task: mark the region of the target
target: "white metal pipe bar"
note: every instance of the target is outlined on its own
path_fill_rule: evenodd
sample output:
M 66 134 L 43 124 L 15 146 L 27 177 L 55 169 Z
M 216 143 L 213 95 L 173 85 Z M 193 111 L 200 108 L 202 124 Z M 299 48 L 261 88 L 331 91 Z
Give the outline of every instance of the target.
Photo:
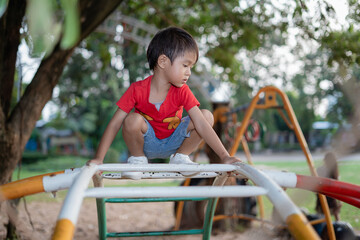
M 180 173 L 176 172 L 143 172 L 141 179 L 183 179 L 186 177 Z M 191 178 L 213 178 L 218 176 L 222 174 L 223 173 L 207 172 L 201 172 L 201 173 L 191 176 Z M 106 179 L 122 179 L 122 177 L 121 173 L 106 173 L 102 174 L 102 177 Z
M 203 164 L 199 165 L 169 164 L 148 164 L 144 165 L 126 164 L 109 164 L 84 166 L 79 174 L 75 177 L 66 197 L 59 215 L 56 227 L 56 234 L 61 234 L 63 226 L 68 226 L 66 221 L 58 221 L 61 220 L 67 220 L 72 222 L 75 227 L 81 205 L 84 197 L 117 197 L 115 196 L 123 197 L 127 191 L 129 197 L 140 197 L 144 196 L 149 197 L 202 197 L 206 196 L 211 197 L 230 197 L 249 196 L 248 193 L 256 195 L 268 194 L 267 195 L 285 223 L 288 217 L 291 222 L 300 224 L 305 229 L 307 225 L 302 224 L 302 216 L 301 212 L 285 193 L 281 187 L 264 172 L 244 163 L 235 163 L 233 164 Z M 136 187 L 135 189 L 123 188 L 95 188 L 86 190 L 92 177 L 98 171 L 123 171 L 146 172 L 171 172 L 175 173 L 182 172 L 212 172 L 220 175 L 218 181 L 220 185 L 228 176 L 227 172 L 232 172 L 232 175 L 241 176 L 245 176 L 254 182 L 259 187 L 247 186 L 224 186 L 222 187 L 206 186 L 202 189 L 189 187 L 183 187 L 180 189 L 172 190 L 161 187 L 157 189 L 151 187 L 143 188 Z M 288 177 L 292 178 L 290 185 L 294 185 L 295 175 L 290 175 L 274 173 L 270 173 L 276 180 L 284 184 Z M 60 181 L 66 181 L 62 177 Z M 246 189 L 245 191 L 237 189 Z
M 140 172 L 230 172 L 236 170 L 236 166 L 229 164 L 201 164 L 197 165 L 187 164 L 104 164 L 102 165 L 98 165 L 98 170 L 103 171 L 117 171 Z
M 110 171 L 119 172 L 123 171 L 144 172 L 144 177 L 149 178 L 162 178 L 168 176 L 171 178 L 174 177 L 180 177 L 184 176 L 180 172 L 199 172 L 199 174 L 192 176 L 192 178 L 201 177 L 210 177 L 215 176 L 220 173 L 227 172 L 231 172 L 236 170 L 235 166 L 231 164 L 201 164 L 197 165 L 177 164 L 137 164 L 139 165 L 131 164 L 107 164 L 103 165 L 99 165 L 99 170 L 104 171 Z M 296 185 L 297 178 L 295 173 L 279 171 L 275 170 L 258 170 L 263 172 L 269 176 L 281 186 L 284 187 L 295 187 Z M 241 173 L 237 173 L 233 175 L 241 178 L 245 176 Z M 116 175 L 114 173 L 114 178 Z M 121 174 L 116 176 L 121 176 Z
M 123 188 L 117 187 L 95 188 L 88 189 L 85 193 L 85 197 L 106 198 L 150 198 L 193 197 L 193 198 L 200 197 L 246 197 L 262 195 L 266 194 L 268 191 L 262 187 L 252 186 L 223 186 L 219 187 L 213 186 L 190 186 L 186 187 L 127 187 Z
M 251 166 L 244 163 L 235 163 L 238 172 L 246 176 L 250 179 L 257 185 L 262 187 L 268 190 L 268 194 L 267 195 L 277 211 L 278 211 L 284 223 L 288 217 L 293 214 L 301 214 L 300 210 L 292 201 L 280 186 L 273 180 L 265 174 Z
M 282 187 L 289 188 L 295 188 L 297 183 L 297 176 L 296 174 L 291 172 L 287 172 L 272 170 L 260 170 L 263 172 L 269 177 Z
M 64 174 L 69 174 L 82 172 L 81 171 L 82 168 L 69 168 L 71 169 L 66 169 L 64 170 Z
M 54 176 L 45 176 L 43 179 L 44 190 L 47 192 L 51 192 L 66 189 L 70 187 L 74 179 L 80 172 L 81 168 L 75 168 L 73 169 L 66 169 L 64 174 L 58 174 Z M 261 171 L 271 178 L 278 184 L 282 187 L 291 188 L 295 188 L 297 183 L 297 177 L 295 173 L 290 172 L 286 172 L 274 170 L 258 170 Z M 143 172 L 142 179 L 177 179 L 175 178 L 183 179 L 184 177 L 181 173 L 177 172 Z M 227 173 L 219 172 L 199 172 L 201 173 L 191 176 L 191 178 L 212 178 Z M 116 173 L 105 173 L 101 176 L 104 178 L 111 179 L 121 179 L 121 173 L 114 172 Z M 232 174 L 238 178 L 244 178 L 243 174 L 236 173 L 238 174 Z
M 92 177 L 98 169 L 98 165 L 92 165 L 88 166 L 84 166 L 79 175 L 75 179 L 68 192 L 64 201 L 59 215 L 57 220 L 63 219 L 67 219 L 71 221 L 75 226 L 77 221 L 77 220 L 86 189 L 87 189 L 90 181 Z
M 64 203 L 63 208 L 60 213 L 59 218 L 68 218 L 75 223 L 77 220 L 77 214 L 74 214 L 81 209 L 80 208 L 85 191 L 93 174 L 98 170 L 107 171 L 146 171 L 150 172 L 159 171 L 173 171 L 178 172 L 186 171 L 213 172 L 217 173 L 222 172 L 227 172 L 236 170 L 239 173 L 247 177 L 253 181 L 259 186 L 269 189 L 274 189 L 268 192 L 278 192 L 278 194 L 268 194 L 269 198 L 273 201 L 274 206 L 278 205 L 278 208 L 282 208 L 286 205 L 288 210 L 284 210 L 284 220 L 289 215 L 293 213 L 298 213 L 299 210 L 291 204 L 287 204 L 283 205 L 282 203 L 278 204 L 280 199 L 286 202 L 291 201 L 288 197 L 277 184 L 263 173 L 244 163 L 240 163 L 235 165 L 223 164 L 192 165 L 176 164 L 147 164 L 143 165 L 127 164 L 110 164 L 100 165 L 84 166 L 80 175 L 75 180 L 69 191 Z M 64 181 L 65 178 L 59 176 L 59 180 Z M 72 217 L 65 217 L 70 216 Z
M 80 172 L 81 171 L 75 171 L 75 172 L 59 174 L 52 176 L 44 176 L 42 180 L 43 182 L 44 191 L 47 192 L 52 192 L 60 190 L 67 189 L 71 186 L 73 182 L 76 177 Z
M 146 167 L 146 170 L 143 174 L 142 179 L 151 179 L 174 178 L 185 178 L 180 172 L 185 172 L 183 168 L 179 170 L 178 166 L 185 166 L 183 165 L 176 165 L 168 164 L 170 165 L 162 164 L 150 164 L 152 165 L 156 165 L 149 168 Z M 258 170 L 262 172 L 271 178 L 279 185 L 282 187 L 291 188 L 295 188 L 297 183 L 297 177 L 295 173 L 290 172 L 286 172 L 274 170 Z M 218 165 L 222 166 L 226 164 L 210 164 L 206 165 L 203 165 L 202 168 L 208 170 L 205 172 L 200 172 L 197 174 L 190 177 L 192 178 L 211 178 L 223 174 L 228 171 L 228 166 L 220 170 L 216 169 Z M 116 164 L 116 165 L 107 167 L 107 171 L 127 171 L 130 169 L 122 163 L 120 167 Z M 121 179 L 121 173 L 106 173 L 102 175 L 104 178 L 117 179 Z M 131 171 L 138 171 L 145 170 L 144 167 L 149 165 L 141 165 L 141 167 L 134 167 L 139 165 L 131 165 Z M 243 174 L 234 172 L 231 176 L 239 178 L 246 178 Z M 176 172 L 155 172 L 158 171 L 164 171 L 172 169 Z M 104 169 L 104 167 L 100 166 L 99 169 Z M 194 171 L 194 168 L 193 168 L 188 171 Z M 212 172 L 209 170 L 213 170 Z M 192 167 L 192 165 L 189 166 Z M 176 170 L 173 169 L 176 168 Z

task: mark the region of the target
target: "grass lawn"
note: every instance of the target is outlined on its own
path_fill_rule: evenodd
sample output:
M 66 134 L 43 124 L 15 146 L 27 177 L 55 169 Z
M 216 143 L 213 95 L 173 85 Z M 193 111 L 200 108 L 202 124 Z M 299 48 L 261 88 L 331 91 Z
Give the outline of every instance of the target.
M 70 168 L 78 168 L 84 166 L 84 165 L 88 159 L 79 157 L 69 156 L 63 156 L 59 157 L 52 157 L 30 164 L 24 164 L 13 173 L 13 180 L 21 179 L 46 173 L 64 170 Z M 305 175 L 309 175 L 309 169 L 306 162 L 269 162 L 255 162 L 255 166 L 262 168 L 270 168 L 292 172 Z M 360 184 L 360 159 L 357 161 L 343 161 L 339 163 L 340 176 L 340 180 L 346 182 L 356 184 Z M 296 189 L 287 189 L 287 193 L 297 206 L 308 209 L 312 213 L 314 213 L 316 198 L 315 194 L 308 191 Z M 340 216 L 342 220 L 350 223 L 354 229 L 360 231 L 360 210 L 357 208 L 345 203 L 343 203 Z M 110 185 L 115 186 L 175 186 L 179 185 L 179 180 L 169 181 L 152 181 L 143 180 L 135 182 L 131 181 L 115 181 Z M 50 193 L 42 193 L 26 197 L 27 201 L 58 201 L 62 202 L 65 196 L 67 191 L 59 191 L 56 198 L 52 198 Z M 266 216 L 270 217 L 273 208 L 272 204 L 265 196 L 264 198 Z M 322 164 L 322 161 L 315 161 L 315 166 Z
M 48 173 L 59 171 L 71 168 L 79 168 L 85 165 L 88 159 L 88 158 L 72 156 L 58 156 L 56 157 L 49 157 L 43 160 L 37 161 L 31 164 L 23 164 L 14 171 L 13 176 L 13 180 L 21 179 L 38 175 Z

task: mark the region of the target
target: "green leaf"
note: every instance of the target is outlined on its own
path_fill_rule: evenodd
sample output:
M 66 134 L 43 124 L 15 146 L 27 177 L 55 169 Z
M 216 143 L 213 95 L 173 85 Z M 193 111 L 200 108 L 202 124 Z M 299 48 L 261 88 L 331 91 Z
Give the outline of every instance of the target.
M 61 48 L 66 49 L 73 47 L 76 44 L 80 37 L 80 24 L 78 10 L 77 4 L 77 0 L 61 0 L 61 2 L 63 9 L 65 13 L 65 19 L 63 31 L 63 36 L 60 44 Z
M 8 0 L 0 0 L 0 18 L 2 17 L 6 10 L 8 4 Z
M 26 15 L 27 15 L 29 30 L 33 46 L 32 52 L 36 55 L 39 55 L 43 53 L 47 56 L 51 53 L 55 45 L 58 41 L 60 34 L 61 27 L 59 23 L 56 23 L 55 18 L 55 7 L 53 1 L 43 0 L 29 0 Z

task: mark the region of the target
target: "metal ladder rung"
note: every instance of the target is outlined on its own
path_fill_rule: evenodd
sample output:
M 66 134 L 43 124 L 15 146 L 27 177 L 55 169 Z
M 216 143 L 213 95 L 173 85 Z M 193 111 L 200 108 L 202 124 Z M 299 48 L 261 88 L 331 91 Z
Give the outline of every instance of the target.
M 183 197 L 174 197 L 172 198 L 131 198 L 127 199 L 121 198 L 97 198 L 96 200 L 98 217 L 99 229 L 99 239 L 103 240 L 104 239 L 118 237 L 130 237 L 153 236 L 178 235 L 193 235 L 202 234 L 204 240 L 208 240 L 211 234 L 212 224 L 215 208 L 218 198 L 213 198 L 199 197 L 195 198 Z M 166 231 L 156 231 L 134 232 L 107 232 L 106 221 L 106 212 L 105 203 L 125 203 L 154 202 L 181 201 L 204 201 L 202 200 L 208 201 L 203 225 L 203 229 L 178 230 Z
M 209 198 L 132 198 L 128 199 L 122 198 L 109 198 L 105 199 L 106 204 L 107 203 L 129 203 L 148 202 L 160 202 L 179 201 L 203 201 L 211 199 Z
M 116 233 L 107 233 L 107 237 L 132 237 L 151 236 L 160 236 L 179 235 L 190 235 L 203 234 L 205 230 L 201 229 L 191 229 L 189 230 L 169 231 L 162 231 L 142 232 L 136 232 L 120 233 L 122 232 Z

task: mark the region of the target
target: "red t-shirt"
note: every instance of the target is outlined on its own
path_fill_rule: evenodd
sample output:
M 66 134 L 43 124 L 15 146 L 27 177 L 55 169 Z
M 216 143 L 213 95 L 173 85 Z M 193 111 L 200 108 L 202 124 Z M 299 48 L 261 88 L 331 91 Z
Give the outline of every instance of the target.
M 152 76 L 138 82 L 132 83 L 117 103 L 117 106 L 124 111 L 128 113 L 134 108 L 136 113 L 142 114 L 149 122 L 153 128 L 157 138 L 162 139 L 169 137 L 175 130 L 179 124 L 182 117 L 183 107 L 188 112 L 192 107 L 200 105 L 188 86 L 185 84 L 181 87 L 171 86 L 166 97 L 159 110 L 156 109 L 155 105 L 149 102 L 150 89 Z

